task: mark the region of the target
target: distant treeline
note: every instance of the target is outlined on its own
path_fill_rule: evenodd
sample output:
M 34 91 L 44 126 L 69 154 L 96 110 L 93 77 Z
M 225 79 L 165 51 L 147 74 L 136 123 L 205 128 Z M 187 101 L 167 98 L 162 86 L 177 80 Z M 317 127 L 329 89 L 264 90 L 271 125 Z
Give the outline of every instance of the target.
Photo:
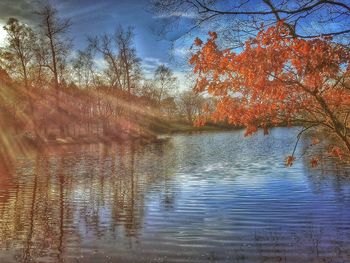
M 137 55 L 134 45 L 133 27 L 116 26 L 115 33 L 88 37 L 86 49 L 73 52 L 72 42 L 67 34 L 71 26 L 70 20 L 61 18 L 53 6 L 47 5 L 36 12 L 42 22 L 35 29 L 15 18 L 10 18 L 4 28 L 7 34 L 6 45 L 0 49 L 0 120 L 3 145 L 7 143 L 10 137 L 26 138 L 35 142 L 114 137 L 118 138 L 131 137 L 151 137 L 155 135 L 160 122 L 169 123 L 169 121 L 185 121 L 191 124 L 197 115 L 201 113 L 203 106 L 208 100 L 190 91 L 179 92 L 177 79 L 171 69 L 165 65 L 159 65 L 152 77 L 146 77 L 142 69 L 141 59 Z M 103 66 L 98 66 L 96 61 L 103 59 Z

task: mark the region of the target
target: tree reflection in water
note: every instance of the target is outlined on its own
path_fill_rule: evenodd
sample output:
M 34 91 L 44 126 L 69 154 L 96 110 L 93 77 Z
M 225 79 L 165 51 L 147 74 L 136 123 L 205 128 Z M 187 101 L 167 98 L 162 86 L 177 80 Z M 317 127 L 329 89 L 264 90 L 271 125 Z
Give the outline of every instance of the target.
M 348 262 L 350 258 L 350 211 L 350 179 L 345 173 L 350 171 L 345 167 L 342 176 L 333 172 L 332 165 L 325 169 L 311 169 L 307 160 L 297 162 L 292 167 L 286 168 L 282 160 L 294 145 L 297 129 L 276 128 L 272 130 L 269 137 L 256 136 L 243 140 L 243 132 L 212 133 L 193 135 L 175 135 L 167 142 L 145 145 L 132 144 L 82 145 L 46 148 L 30 157 L 18 157 L 16 165 L 1 168 L 0 187 L 0 262 L 145 262 L 313 262 Z M 301 154 L 308 141 L 301 141 L 297 154 Z
M 145 211 L 145 193 L 156 181 L 163 180 L 166 186 L 166 181 L 171 179 L 171 165 L 167 164 L 162 165 L 162 156 L 163 148 L 170 145 L 160 144 L 149 146 L 143 146 L 133 143 L 119 145 L 87 145 L 67 148 L 63 147 L 43 150 L 37 153 L 35 157 L 19 159 L 14 173 L 2 173 L 1 179 L 0 214 L 1 221 L 0 228 L 0 245 L 2 250 L 8 250 L 8 259 L 26 262 L 32 260 L 56 261 L 61 262 L 68 258 L 63 255 L 68 254 L 72 257 L 78 258 L 85 252 L 80 249 L 84 244 L 88 247 L 94 247 L 94 242 L 105 235 L 109 235 L 108 239 L 116 239 L 124 237 L 125 246 L 131 246 L 138 241 L 139 230 L 141 226 Z M 168 197 L 164 187 L 164 202 L 169 208 L 174 199 Z M 144 155 L 143 151 L 147 148 L 148 155 Z M 151 168 L 157 165 L 157 169 Z

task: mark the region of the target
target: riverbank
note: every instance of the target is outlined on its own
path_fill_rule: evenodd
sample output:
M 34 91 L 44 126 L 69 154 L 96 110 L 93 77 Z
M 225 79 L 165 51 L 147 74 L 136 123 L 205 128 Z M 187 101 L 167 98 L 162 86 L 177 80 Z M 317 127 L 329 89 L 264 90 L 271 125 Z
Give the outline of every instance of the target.
M 9 129 L 3 132 L 0 138 L 0 161 L 4 166 L 2 170 L 0 166 L 0 172 L 4 172 L 17 157 L 19 153 L 24 156 L 30 156 L 32 152 L 41 149 L 50 149 L 58 147 L 100 144 L 113 144 L 111 143 L 125 144 L 132 143 L 136 145 L 146 145 L 152 143 L 159 143 L 168 141 L 173 134 L 191 134 L 207 132 L 212 132 L 233 130 L 239 128 L 226 125 L 213 123 L 203 126 L 195 126 L 183 120 L 172 120 L 158 119 L 151 124 L 145 131 L 137 133 L 129 132 L 125 130 L 120 130 L 120 132 L 106 135 L 98 134 L 80 134 L 77 136 L 72 135 L 62 136 L 57 135 L 35 137 L 33 132 L 16 133 Z
M 106 135 L 96 134 L 88 134 L 76 136 L 71 135 L 65 136 L 51 136 L 45 137 L 43 136 L 37 137 L 31 132 L 27 132 L 20 134 L 15 134 L 8 131 L 2 138 L 3 150 L 6 154 L 8 151 L 9 146 L 17 151 L 22 152 L 30 148 L 39 148 L 48 146 L 63 145 L 85 144 L 106 143 L 116 142 L 119 143 L 130 141 L 140 144 L 151 143 L 163 141 L 168 139 L 167 135 L 178 134 L 186 134 L 221 131 L 239 129 L 235 127 L 222 124 L 210 123 L 204 126 L 195 126 L 190 123 L 183 120 L 166 120 L 158 120 L 154 122 L 148 127 L 147 131 L 136 133 L 130 131 L 122 130 L 120 132 Z
M 177 121 L 169 120 L 161 120 L 156 123 L 152 125 L 152 129 L 157 135 L 161 135 L 181 133 L 188 133 L 205 132 L 216 131 L 235 130 L 240 129 L 240 127 L 236 127 L 231 125 L 219 123 L 209 123 L 205 125 L 201 126 L 195 126 L 192 124 L 186 121 L 182 120 L 175 120 Z

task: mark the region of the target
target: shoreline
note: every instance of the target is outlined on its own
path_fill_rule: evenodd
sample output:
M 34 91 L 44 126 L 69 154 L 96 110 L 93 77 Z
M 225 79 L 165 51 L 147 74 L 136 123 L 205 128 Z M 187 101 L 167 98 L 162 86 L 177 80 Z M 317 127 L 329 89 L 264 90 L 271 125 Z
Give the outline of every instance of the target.
M 118 142 L 120 143 L 134 141 L 142 144 L 162 141 L 164 140 L 164 136 L 178 134 L 190 134 L 206 132 L 212 132 L 236 130 L 242 129 L 238 127 L 216 124 L 211 124 L 203 126 L 195 126 L 182 122 L 171 122 L 160 128 L 156 126 L 150 133 L 142 135 L 140 134 L 137 135 L 130 133 L 123 132 L 119 134 L 102 136 L 96 135 L 89 135 L 76 137 L 70 136 L 62 137 L 58 137 L 54 139 L 42 138 L 38 141 L 34 138 L 29 136 L 19 135 L 13 137 L 13 142 L 19 145 L 31 146 L 38 148 L 48 146 L 73 145 L 80 144 L 88 144 L 103 143 Z
M 10 144 L 21 146 L 18 148 L 39 148 L 49 146 L 59 146 L 83 144 L 90 144 L 103 143 L 105 144 L 113 142 L 119 143 L 134 142 L 144 144 L 163 141 L 169 139 L 169 136 L 179 134 L 197 134 L 211 132 L 234 131 L 245 129 L 243 127 L 239 127 L 222 124 L 211 123 L 203 126 L 195 126 L 182 121 L 167 121 L 163 122 L 160 122 L 160 126 L 154 128 L 147 134 L 137 134 L 122 132 L 119 134 L 101 136 L 97 135 L 88 135 L 76 137 L 70 136 L 62 137 L 58 137 L 54 139 L 42 138 L 38 141 L 31 137 L 24 134 L 12 137 Z M 282 125 L 278 127 L 287 127 Z

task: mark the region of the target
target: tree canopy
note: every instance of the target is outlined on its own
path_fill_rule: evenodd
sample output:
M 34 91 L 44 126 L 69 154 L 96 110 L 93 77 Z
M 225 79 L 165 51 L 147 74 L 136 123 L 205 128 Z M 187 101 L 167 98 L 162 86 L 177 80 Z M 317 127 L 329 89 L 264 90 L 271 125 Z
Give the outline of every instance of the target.
M 246 41 L 245 46 L 242 52 L 236 53 L 229 49 L 221 50 L 217 44 L 217 34 L 210 31 L 208 40 L 204 43 L 198 37 L 195 41 L 195 45 L 200 48 L 193 56 L 190 62 L 194 67 L 194 72 L 198 74 L 197 84 L 195 88 L 196 92 L 206 92 L 219 99 L 214 111 L 209 111 L 197 120 L 197 124 L 201 124 L 208 119 L 225 120 L 234 125 L 246 127 L 246 135 L 250 135 L 262 128 L 267 135 L 269 127 L 284 124 L 302 124 L 307 129 L 318 127 L 322 127 L 336 135 L 340 142 L 339 146 L 345 150 L 341 155 L 349 155 L 350 151 L 349 122 L 348 118 L 350 114 L 350 51 L 348 47 L 334 42 L 330 37 L 321 37 L 309 39 L 302 39 L 294 36 L 287 25 L 282 21 L 275 26 L 260 31 L 256 37 Z M 287 164 L 291 164 L 294 159 L 293 155 L 287 160 Z

